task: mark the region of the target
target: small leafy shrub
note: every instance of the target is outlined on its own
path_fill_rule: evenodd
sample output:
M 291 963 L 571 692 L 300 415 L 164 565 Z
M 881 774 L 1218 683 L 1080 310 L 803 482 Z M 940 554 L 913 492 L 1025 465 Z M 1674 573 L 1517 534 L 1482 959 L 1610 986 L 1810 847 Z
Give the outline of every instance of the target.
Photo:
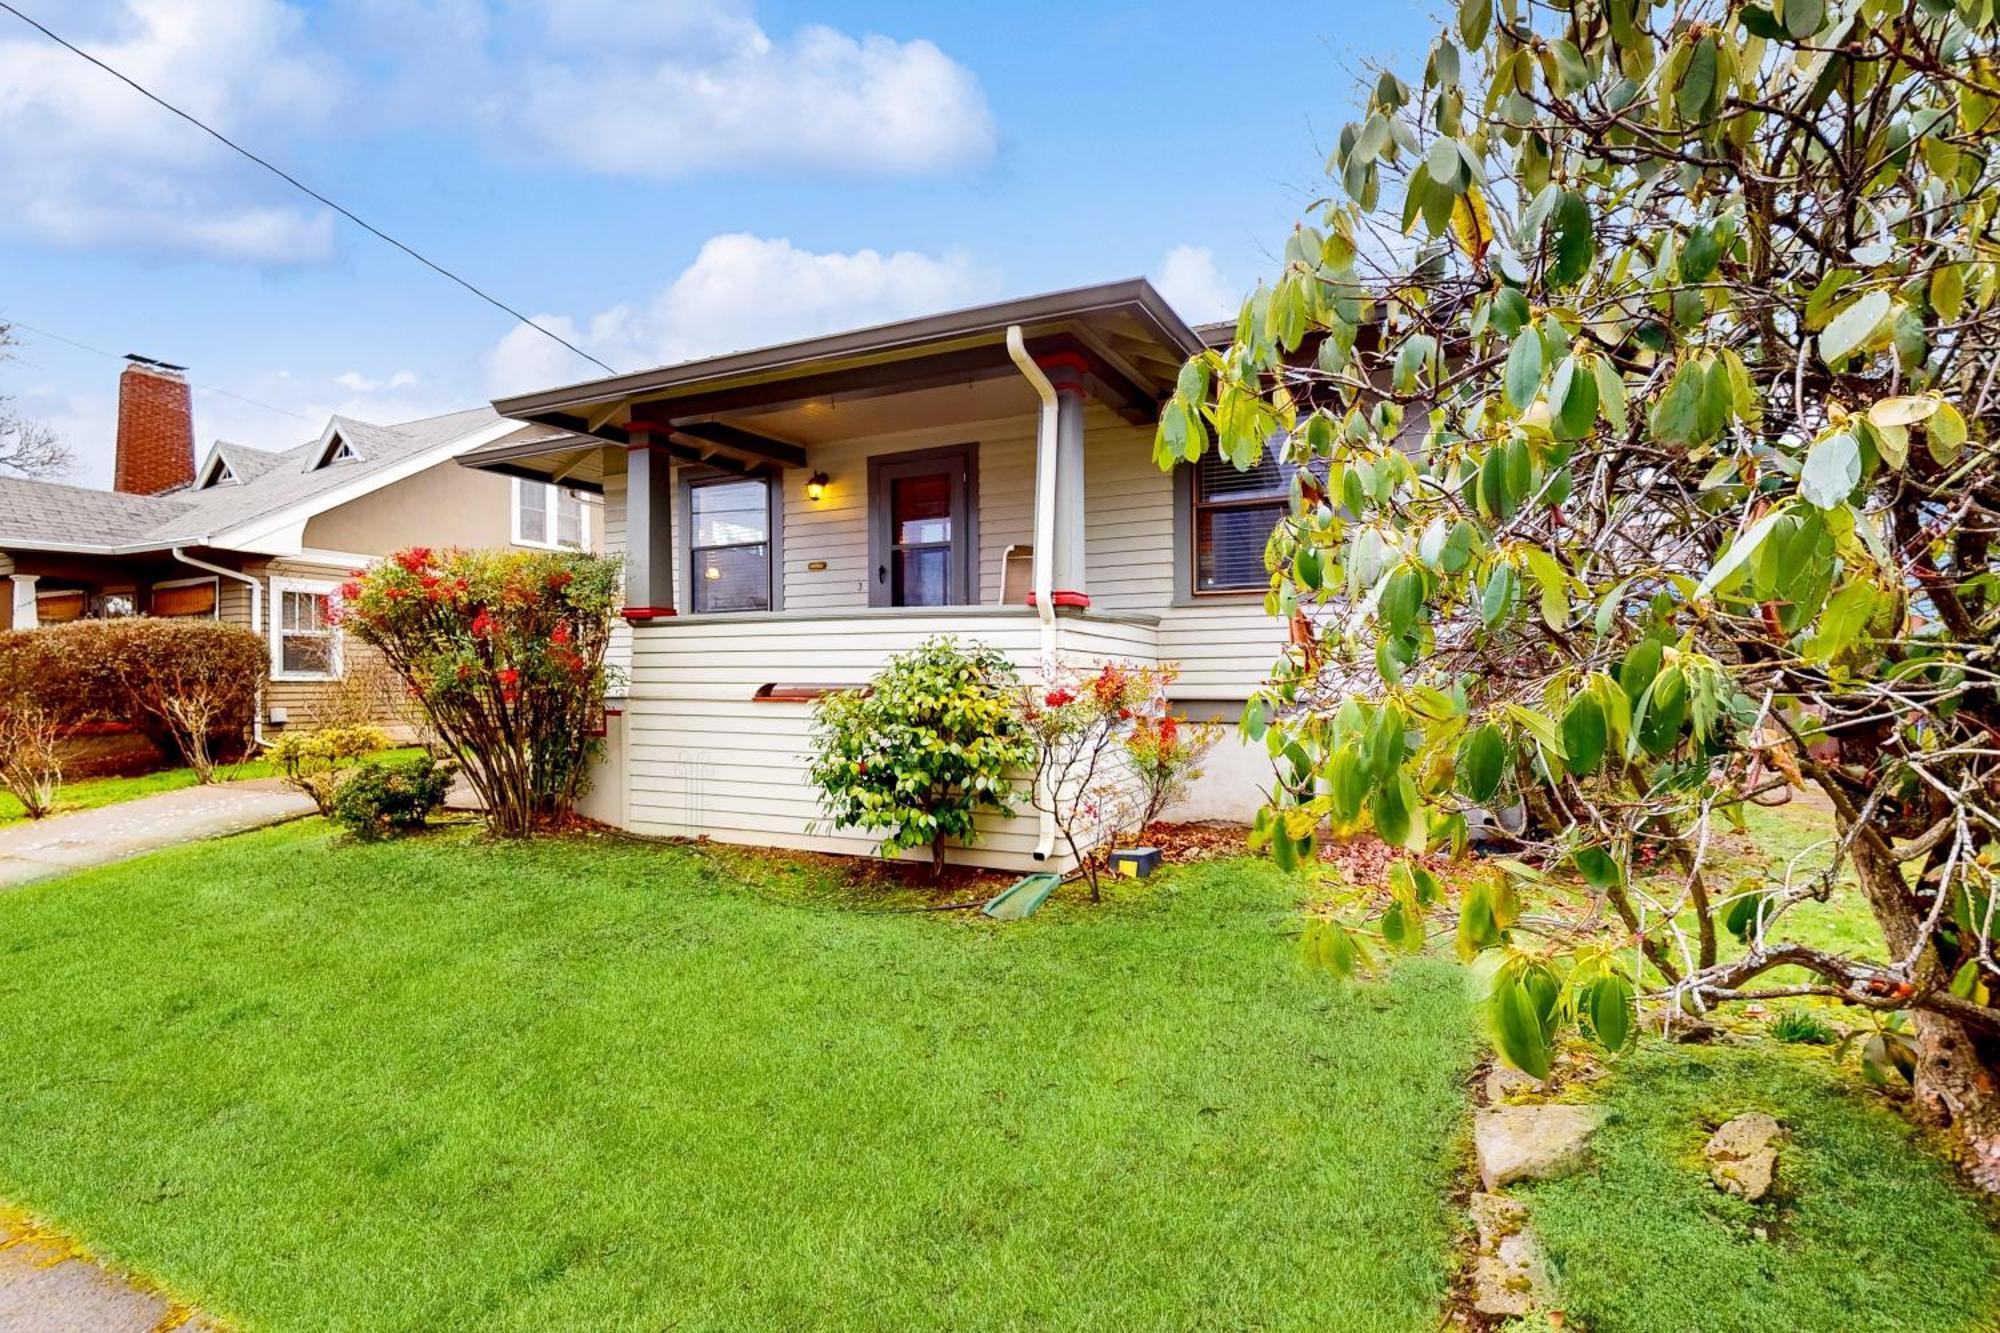
M 325 728 L 317 731 L 284 734 L 265 753 L 287 784 L 311 797 L 322 816 L 331 816 L 337 790 L 355 771 L 365 757 L 385 749 L 390 742 L 382 729 L 367 724 Z
M 1839 1034 L 1832 1024 L 1822 1016 L 1808 1009 L 1787 1008 L 1780 1011 L 1770 1022 L 1769 1029 L 1772 1036 L 1779 1041 L 1794 1044 L 1819 1045 L 1833 1045 L 1839 1040 Z
M 454 762 L 421 755 L 397 762 L 377 761 L 363 764 L 336 787 L 332 799 L 332 818 L 362 841 L 374 841 L 386 835 L 420 828 L 444 801 L 457 770 Z
M 1152 790 L 1120 759 L 1129 759 L 1128 738 L 1138 717 L 1161 718 L 1165 710 L 1165 688 L 1175 669 L 1112 661 L 1087 674 L 1061 665 L 1017 693 L 1016 708 L 1021 727 L 1033 738 L 1035 751 L 1033 797 L 1037 807 L 1052 816 L 1097 901 L 1100 893 L 1097 848 L 1109 846 L 1121 829 L 1137 824 L 1151 800 Z
M 247 628 L 213 621 L 137 617 L 86 621 L 0 635 L 0 680 L 8 681 L 10 699 L 36 705 L 63 731 L 103 721 L 130 724 L 181 756 L 203 782 L 211 781 L 217 750 L 240 741 L 252 719 L 269 660 L 264 638 Z
M 867 689 L 823 695 L 814 706 L 810 777 L 819 790 L 825 825 L 883 833 L 880 849 L 885 855 L 929 845 L 935 874 L 943 869 L 946 842 L 955 839 L 968 844 L 976 839 L 975 817 L 982 809 L 1012 815 L 1015 795 L 1007 773 L 1032 761 L 1034 746 L 1014 715 L 1015 671 L 1003 654 L 982 644 L 961 648 L 951 636 L 939 636 L 892 658 Z
M 342 588 L 341 623 L 395 670 L 481 798 L 491 830 L 516 837 L 567 812 L 584 789 L 609 679 L 604 660 L 623 566 L 621 559 L 574 552 L 433 550 L 416 546 L 360 572 Z

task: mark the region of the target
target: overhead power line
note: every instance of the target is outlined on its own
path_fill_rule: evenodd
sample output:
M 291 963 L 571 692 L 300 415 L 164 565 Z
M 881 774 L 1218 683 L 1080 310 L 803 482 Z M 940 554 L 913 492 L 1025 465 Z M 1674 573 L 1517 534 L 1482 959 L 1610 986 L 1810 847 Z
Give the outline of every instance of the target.
M 343 217 L 499 310 L 611 374 L 618 373 L 610 365 L 379 228 L 181 108 L 165 100 L 124 73 L 67 40 L 6 0 L 0 0 L 0 7 L 52 41 L 132 88 L 143 96 Z
M 113 361 L 124 361 L 128 358 L 17 319 L 0 311 L 0 326 L 17 328 L 34 334 Z M 211 393 L 313 425 L 311 419 L 299 413 L 238 394 L 215 385 L 190 380 L 192 387 L 206 393 Z

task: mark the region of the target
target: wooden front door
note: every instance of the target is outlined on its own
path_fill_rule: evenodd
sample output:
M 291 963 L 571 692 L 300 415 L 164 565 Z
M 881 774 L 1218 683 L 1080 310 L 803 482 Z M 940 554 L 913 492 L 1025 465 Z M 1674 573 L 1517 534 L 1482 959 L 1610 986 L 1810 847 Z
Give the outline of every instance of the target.
M 870 458 L 870 570 L 869 601 L 870 606 L 939 606 L 967 604 L 975 600 L 972 552 L 975 547 L 972 447 L 955 447 Z

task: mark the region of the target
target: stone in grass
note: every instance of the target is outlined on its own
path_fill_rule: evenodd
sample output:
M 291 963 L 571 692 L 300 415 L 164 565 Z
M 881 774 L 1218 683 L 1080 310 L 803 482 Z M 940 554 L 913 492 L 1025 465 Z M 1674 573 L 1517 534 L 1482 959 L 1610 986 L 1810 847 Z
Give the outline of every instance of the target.
M 1517 1092 L 1525 1094 L 1544 1091 L 1544 1082 L 1532 1075 L 1495 1060 L 1485 1076 L 1484 1087 L 1486 1099 L 1489 1104 L 1497 1105 L 1507 1100 L 1508 1094 Z
M 1718 1128 L 1708 1142 L 1705 1151 L 1712 1180 L 1723 1191 L 1753 1202 L 1763 1199 L 1773 1187 L 1778 1163 L 1778 1150 L 1786 1135 L 1785 1129 L 1774 1117 L 1762 1112 L 1751 1112 L 1736 1116 Z
M 1521 1316 L 1553 1303 L 1553 1292 L 1545 1252 L 1529 1227 L 1524 1206 L 1501 1195 L 1475 1192 L 1469 1203 L 1477 1234 L 1477 1249 L 1473 1272 L 1473 1306 L 1480 1313 L 1491 1316 Z
M 1489 1193 L 1515 1181 L 1553 1179 L 1570 1174 L 1587 1162 L 1589 1139 L 1607 1115 L 1605 1107 L 1569 1104 L 1497 1106 L 1479 1111 L 1475 1118 L 1475 1150 L 1483 1186 Z

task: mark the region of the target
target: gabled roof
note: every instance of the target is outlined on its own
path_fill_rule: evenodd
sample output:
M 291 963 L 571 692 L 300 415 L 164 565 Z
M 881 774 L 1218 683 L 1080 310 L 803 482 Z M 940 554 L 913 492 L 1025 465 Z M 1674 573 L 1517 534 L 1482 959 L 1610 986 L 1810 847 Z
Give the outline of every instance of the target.
M 335 416 L 318 439 L 277 453 L 217 442 L 198 476 L 204 478 L 220 459 L 235 477 L 234 483 L 189 488 L 157 496 L 137 496 L 37 481 L 0 480 L 0 549 L 27 548 L 100 553 L 135 553 L 188 545 L 231 549 L 236 542 L 253 540 L 288 521 L 298 521 L 396 481 L 416 469 L 519 429 L 485 406 L 388 426 Z M 335 435 L 350 441 L 357 457 L 331 466 L 314 467 Z

